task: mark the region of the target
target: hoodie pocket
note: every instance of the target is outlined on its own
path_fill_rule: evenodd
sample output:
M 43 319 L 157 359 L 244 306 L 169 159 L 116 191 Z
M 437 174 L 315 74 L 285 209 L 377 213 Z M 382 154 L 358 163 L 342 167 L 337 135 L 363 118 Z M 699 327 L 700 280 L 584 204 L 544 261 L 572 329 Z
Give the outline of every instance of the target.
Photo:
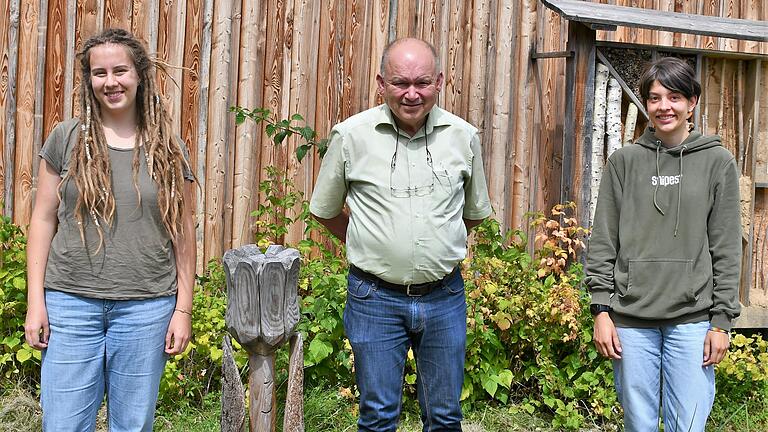
M 693 260 L 677 259 L 638 259 L 629 261 L 628 282 L 625 292 L 619 292 L 619 303 L 626 313 L 648 319 L 664 319 L 676 316 L 683 307 L 696 302 L 695 293 L 695 283 L 693 275 Z

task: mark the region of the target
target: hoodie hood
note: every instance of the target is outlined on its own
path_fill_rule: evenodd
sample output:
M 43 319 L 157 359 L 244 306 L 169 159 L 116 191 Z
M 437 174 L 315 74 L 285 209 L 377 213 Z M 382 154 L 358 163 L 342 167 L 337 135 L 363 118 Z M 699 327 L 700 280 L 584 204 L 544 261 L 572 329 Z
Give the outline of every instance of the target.
M 695 131 L 691 131 L 686 139 L 680 145 L 670 148 L 664 147 L 661 140 L 654 135 L 654 129 L 648 126 L 642 136 L 638 139 L 637 144 L 655 151 L 656 155 L 656 173 L 657 177 L 661 176 L 659 160 L 661 151 L 673 156 L 679 157 L 679 172 L 677 208 L 674 232 L 674 237 L 677 237 L 680 221 L 680 212 L 682 196 L 683 168 L 683 155 L 693 153 L 699 151 L 721 146 L 720 137 L 715 135 L 708 136 L 704 136 L 700 133 Z M 657 196 L 659 188 L 659 183 L 657 183 L 654 190 L 653 199 L 654 208 L 662 215 L 666 214 L 659 205 L 657 201 Z
M 688 137 L 679 145 L 675 147 L 669 148 L 664 147 L 661 140 L 654 135 L 654 129 L 648 126 L 642 135 L 638 139 L 636 143 L 642 146 L 655 151 L 657 147 L 661 147 L 660 151 L 675 155 L 682 153 L 690 153 L 715 147 L 722 146 L 719 136 L 715 135 L 705 136 L 696 131 L 691 131 Z

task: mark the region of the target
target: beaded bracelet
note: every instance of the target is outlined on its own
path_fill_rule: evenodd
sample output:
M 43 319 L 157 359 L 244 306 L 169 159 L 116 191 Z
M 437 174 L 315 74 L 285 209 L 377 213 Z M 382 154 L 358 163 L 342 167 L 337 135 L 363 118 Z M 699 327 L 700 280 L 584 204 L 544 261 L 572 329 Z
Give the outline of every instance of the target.
M 709 331 L 711 331 L 723 333 L 730 334 L 730 332 L 718 327 L 711 327 L 710 326 Z
M 180 312 L 191 316 L 192 314 L 191 312 L 181 309 L 175 308 L 174 311 Z

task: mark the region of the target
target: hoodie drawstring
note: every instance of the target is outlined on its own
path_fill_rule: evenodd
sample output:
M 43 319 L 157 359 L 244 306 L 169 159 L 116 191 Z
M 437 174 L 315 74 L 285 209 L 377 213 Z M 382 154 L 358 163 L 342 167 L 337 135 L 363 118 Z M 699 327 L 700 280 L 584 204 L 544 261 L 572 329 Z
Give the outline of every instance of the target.
M 678 193 L 677 210 L 675 227 L 674 234 L 676 238 L 678 230 L 680 218 L 680 211 L 682 191 L 683 173 L 683 153 L 688 147 L 684 145 L 681 149 L 679 157 L 680 163 L 680 167 L 679 171 L 680 179 L 678 183 Z M 657 159 L 658 157 L 658 148 L 657 150 Z M 657 168 L 658 166 L 658 158 L 657 160 Z
M 674 233 L 674 237 L 677 237 L 680 219 L 680 212 L 682 192 L 683 170 L 683 154 L 687 147 L 685 144 L 681 149 L 679 157 L 680 163 L 679 173 L 680 179 L 678 183 L 678 194 L 676 218 Z M 656 162 L 657 178 L 661 177 L 660 169 L 659 154 L 661 144 L 661 140 L 656 140 Z M 661 182 L 659 181 L 655 186 L 653 199 L 655 208 L 661 215 L 665 215 L 664 211 L 660 207 L 657 202 L 657 193 Z
M 660 207 L 657 202 L 657 194 L 659 187 L 659 182 L 657 182 L 654 191 L 653 199 L 654 205 L 657 210 L 661 215 L 665 215 L 664 211 Z M 656 140 L 656 160 L 657 178 L 661 177 L 660 171 L 659 160 L 659 152 L 661 141 Z

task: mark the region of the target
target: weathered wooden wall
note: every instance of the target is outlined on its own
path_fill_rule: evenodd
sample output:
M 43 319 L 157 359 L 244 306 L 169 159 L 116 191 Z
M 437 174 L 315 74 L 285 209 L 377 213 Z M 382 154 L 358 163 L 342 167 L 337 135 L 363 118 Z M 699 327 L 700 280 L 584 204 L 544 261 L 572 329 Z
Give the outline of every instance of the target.
M 252 241 L 256 227 L 251 214 L 260 200 L 258 184 L 264 179 L 264 167 L 271 165 L 286 171 L 308 198 L 320 164 L 316 156 L 298 164 L 292 154 L 298 142 L 292 140 L 279 149 L 265 140 L 263 127 L 248 122 L 236 127 L 229 106 L 268 107 L 283 117 L 300 112 L 323 137 L 336 122 L 380 102 L 374 87 L 381 49 L 389 40 L 405 36 L 423 37 L 438 48 L 446 79 L 439 103 L 481 129 L 486 173 L 496 217 L 509 227 L 521 227 L 526 211 L 546 209 L 559 200 L 562 181 L 565 71 L 564 58 L 530 59 L 533 52 L 565 51 L 569 24 L 535 0 L 355 0 L 318 2 L 313 0 L 165 0 L 0 0 L 0 136 L 4 140 L 0 160 L 0 187 L 5 213 L 24 226 L 30 217 L 40 143 L 57 122 L 77 114 L 77 60 L 74 53 L 84 39 L 107 26 L 130 28 L 165 62 L 186 68 L 168 68 L 169 75 L 158 78 L 178 131 L 188 146 L 200 187 L 197 207 L 198 265 L 230 248 Z M 599 40 L 768 54 L 768 43 L 741 42 L 621 28 L 615 32 L 597 34 Z M 765 20 L 768 9 L 761 0 L 608 0 L 620 4 Z M 297 225 L 287 236 L 287 242 L 301 238 L 303 227 Z

